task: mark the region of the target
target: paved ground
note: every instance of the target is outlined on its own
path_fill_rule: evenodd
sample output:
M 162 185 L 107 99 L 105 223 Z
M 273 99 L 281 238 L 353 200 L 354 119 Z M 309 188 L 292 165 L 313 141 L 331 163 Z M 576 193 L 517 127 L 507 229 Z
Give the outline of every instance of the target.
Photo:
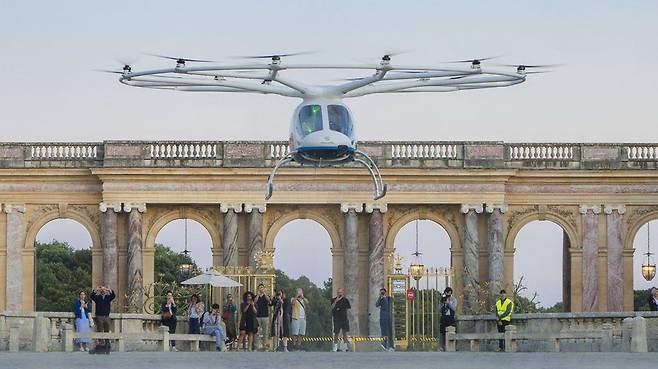
M 385 353 L 223 353 L 210 352 L 192 353 L 187 352 L 171 353 L 113 353 L 108 356 L 103 355 L 95 356 L 84 353 L 4 353 L 0 354 L 0 369 L 68 369 L 72 368 L 153 369 L 185 368 L 206 369 L 219 369 L 223 368 L 240 369 L 246 368 L 289 369 L 350 369 L 373 368 L 380 369 L 407 368 L 414 369 L 433 368 L 503 369 L 518 368 L 525 369 L 550 368 L 641 369 L 658 367 L 658 357 L 657 353 L 641 354 L 611 353 L 517 353 L 513 354 L 499 353 L 409 353 L 405 352 Z

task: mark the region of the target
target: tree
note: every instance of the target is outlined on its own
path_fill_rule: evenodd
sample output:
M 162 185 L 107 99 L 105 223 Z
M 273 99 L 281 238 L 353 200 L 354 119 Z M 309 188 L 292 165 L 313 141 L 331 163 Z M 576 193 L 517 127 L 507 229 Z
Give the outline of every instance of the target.
M 181 253 L 176 252 L 167 246 L 160 244 L 156 244 L 155 247 L 154 265 L 155 273 L 155 279 L 160 282 L 180 284 L 183 281 L 189 277 L 180 274 L 179 267 L 182 263 L 187 263 L 192 264 L 193 270 L 197 269 L 196 265 L 190 257 Z
M 36 311 L 53 311 L 64 312 L 71 311 L 73 302 L 81 290 L 89 294 L 91 287 L 91 270 L 92 266 L 90 249 L 75 250 L 65 242 L 53 240 L 49 243 L 36 243 Z
M 649 304 L 648 302 L 650 294 L 650 292 L 647 288 L 642 290 L 634 290 L 634 310 L 637 311 L 646 311 L 650 310 Z

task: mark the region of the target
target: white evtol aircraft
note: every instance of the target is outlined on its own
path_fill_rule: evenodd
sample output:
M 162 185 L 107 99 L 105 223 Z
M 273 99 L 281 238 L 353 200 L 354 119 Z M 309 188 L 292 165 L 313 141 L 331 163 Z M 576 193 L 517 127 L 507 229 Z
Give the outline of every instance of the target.
M 302 99 L 293 114 L 290 126 L 289 153 L 276 164 L 267 181 L 266 200 L 271 197 L 273 190 L 273 180 L 278 168 L 292 161 L 318 167 L 342 164 L 355 161 L 366 167 L 374 180 L 374 200 L 384 197 L 388 189 L 374 161 L 364 153 L 358 150 L 354 117 L 342 100 L 371 94 L 388 93 L 450 92 L 454 91 L 511 86 L 525 81 L 527 73 L 542 73 L 543 71 L 527 71 L 525 69 L 551 67 L 551 65 L 505 65 L 517 69 L 510 71 L 481 68 L 481 62 L 490 58 L 459 60 L 452 63 L 470 63 L 468 68 L 456 68 L 429 66 L 396 65 L 391 62 L 392 53 L 385 54 L 377 64 L 284 64 L 281 59 L 303 53 L 292 54 L 259 55 L 243 58 L 270 59 L 269 63 L 252 64 L 187 66 L 186 63 L 209 63 L 213 61 L 153 55 L 175 61 L 175 67 L 132 72 L 131 65 L 125 64 L 122 71 L 104 71 L 120 74 L 119 82 L 130 86 L 181 91 L 202 92 L 217 92 L 273 94 Z M 311 85 L 285 78 L 281 72 L 292 70 L 318 70 L 322 69 L 375 71 L 372 75 L 353 79 L 334 85 Z

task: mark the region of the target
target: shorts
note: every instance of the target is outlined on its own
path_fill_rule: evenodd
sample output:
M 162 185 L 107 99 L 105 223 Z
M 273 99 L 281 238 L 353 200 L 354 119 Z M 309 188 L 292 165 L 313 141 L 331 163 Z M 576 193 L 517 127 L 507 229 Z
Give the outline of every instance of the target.
M 344 334 L 345 333 L 349 332 L 349 321 L 347 320 L 334 320 L 333 327 L 333 334 L 337 334 L 342 330 Z
M 291 335 L 294 336 L 304 336 L 306 333 L 306 319 L 291 319 L 290 330 Z

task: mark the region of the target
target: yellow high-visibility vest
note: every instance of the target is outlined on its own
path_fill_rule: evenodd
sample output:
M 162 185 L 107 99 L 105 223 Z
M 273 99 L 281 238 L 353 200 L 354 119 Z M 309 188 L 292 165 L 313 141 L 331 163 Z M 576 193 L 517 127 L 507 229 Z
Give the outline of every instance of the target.
M 508 298 L 507 298 L 501 303 L 500 299 L 496 301 L 496 304 L 497 316 L 501 316 L 503 314 L 507 311 L 508 306 L 510 306 L 510 314 L 505 317 L 501 318 L 502 321 L 511 321 L 511 315 L 514 309 L 514 305 L 512 301 Z

